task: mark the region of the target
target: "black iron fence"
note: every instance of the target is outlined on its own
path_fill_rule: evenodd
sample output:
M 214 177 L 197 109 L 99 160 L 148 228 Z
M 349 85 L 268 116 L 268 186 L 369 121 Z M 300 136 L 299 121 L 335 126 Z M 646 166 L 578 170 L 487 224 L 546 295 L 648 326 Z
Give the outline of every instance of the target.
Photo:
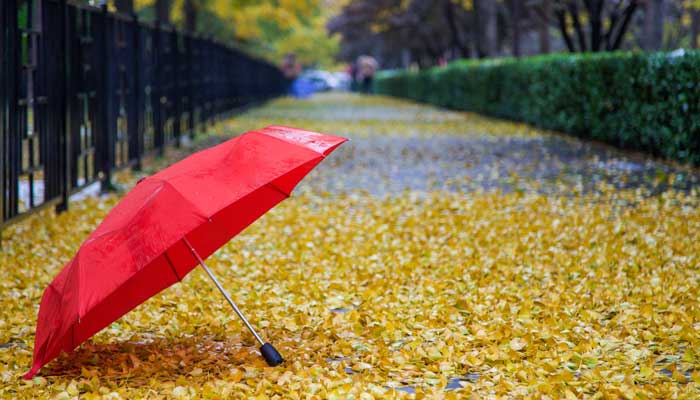
M 216 42 L 166 27 L 141 23 L 133 16 L 109 12 L 104 8 L 74 4 L 69 0 L 0 0 L 0 102 L 0 194 L 0 228 L 42 208 L 56 206 L 60 210 L 67 208 L 69 195 L 90 184 L 101 180 L 103 187 L 111 185 L 111 174 L 115 169 L 140 166 L 141 158 L 148 153 L 162 152 L 166 145 L 179 145 L 184 135 L 193 136 L 216 117 L 227 111 L 284 93 L 285 80 L 276 67 Z

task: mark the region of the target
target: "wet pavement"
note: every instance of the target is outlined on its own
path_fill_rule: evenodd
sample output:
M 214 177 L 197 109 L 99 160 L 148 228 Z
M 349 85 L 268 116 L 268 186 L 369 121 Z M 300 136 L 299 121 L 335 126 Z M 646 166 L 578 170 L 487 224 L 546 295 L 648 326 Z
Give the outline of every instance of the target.
M 409 190 L 425 191 L 434 190 L 474 190 L 533 191 L 566 195 L 599 190 L 603 188 L 639 189 L 643 195 L 652 195 L 671 189 L 689 191 L 700 186 L 700 170 L 653 158 L 639 153 L 623 151 L 602 144 L 535 129 L 523 124 L 487 118 L 467 113 L 452 112 L 392 99 L 332 93 L 319 95 L 305 101 L 286 99 L 247 113 L 234 120 L 234 130 L 242 131 L 272 124 L 287 125 L 350 137 L 351 141 L 340 148 L 302 183 L 298 190 L 365 191 L 378 196 Z

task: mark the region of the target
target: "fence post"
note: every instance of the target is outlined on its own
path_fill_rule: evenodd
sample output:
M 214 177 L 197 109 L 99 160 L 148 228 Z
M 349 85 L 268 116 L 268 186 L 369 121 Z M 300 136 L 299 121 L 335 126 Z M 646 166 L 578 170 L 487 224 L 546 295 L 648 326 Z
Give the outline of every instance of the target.
M 194 139 L 196 130 L 195 119 L 194 77 L 193 68 L 193 56 L 192 52 L 193 42 L 193 33 L 189 32 L 186 37 L 187 82 L 188 104 L 188 124 L 191 139 Z
M 60 6 L 62 14 L 61 18 L 63 26 L 61 49 L 62 47 L 62 53 L 67 56 L 63 59 L 64 66 L 62 88 L 63 93 L 61 97 L 62 104 L 60 108 L 63 120 L 62 122 L 63 130 L 61 140 L 61 145 L 64 154 L 62 162 L 62 166 L 61 201 L 56 207 L 56 212 L 60 212 L 68 210 L 71 191 L 71 134 L 72 130 L 71 121 L 71 101 L 72 87 L 73 83 L 71 79 L 71 62 L 68 56 L 70 53 L 70 22 L 67 0 L 60 0 Z
M 109 15 L 107 6 L 105 4 L 99 14 L 101 22 L 99 29 L 102 35 L 100 42 L 96 41 L 96 45 L 99 46 L 101 55 L 99 65 L 100 66 L 98 75 L 100 79 L 98 94 L 99 111 L 97 117 L 99 128 L 99 141 L 98 151 L 100 155 L 101 191 L 106 193 L 115 189 L 111 179 L 113 142 L 111 122 L 112 108 L 112 100 L 111 83 L 112 77 L 110 72 L 111 66 L 111 40 Z
M 142 97 L 140 68 L 142 51 L 141 50 L 141 29 L 138 17 L 136 13 L 132 13 L 132 50 L 133 56 L 132 75 L 132 97 L 131 95 L 132 107 L 131 112 L 132 114 L 129 127 L 130 131 L 133 129 L 136 132 L 135 137 L 137 142 L 134 147 L 136 151 L 136 162 L 133 169 L 140 172 L 142 168 L 142 157 L 144 149 L 144 131 L 141 127 L 140 122 L 142 119 L 141 95 Z
M 153 70 L 155 71 L 153 79 L 153 88 L 152 95 L 155 105 L 153 112 L 154 114 L 154 138 L 155 146 L 160 156 L 164 155 L 164 148 L 165 144 L 163 128 L 162 91 L 161 79 L 162 69 L 162 54 L 160 46 L 161 38 L 161 27 L 160 22 L 156 22 L 153 32 L 153 47 L 154 65 Z
M 173 128 L 175 139 L 175 145 L 178 149 L 181 144 L 181 127 L 182 103 L 182 92 L 181 88 L 180 63 L 181 59 L 180 55 L 181 51 L 180 41 L 181 37 L 178 31 L 174 29 L 170 34 L 171 46 L 171 59 L 172 63 L 171 67 L 172 73 L 171 79 L 172 79 L 171 93 L 172 97 L 174 111 Z
M 9 105 L 8 81 L 9 73 L 9 55 L 10 37 L 9 32 L 10 26 L 8 21 L 11 5 L 16 5 L 15 2 L 2 1 L 0 4 L 0 243 L 2 231 L 1 227 L 5 216 L 5 164 L 6 160 L 5 153 L 6 148 L 5 141 L 7 130 L 7 116 L 5 112 Z
M 0 170 L 0 199 L 0 219 L 3 223 L 15 214 L 16 206 L 12 200 L 12 196 L 7 187 L 8 180 L 13 175 L 11 171 L 14 167 L 16 155 L 11 153 L 18 148 L 14 145 L 13 136 L 17 135 L 18 123 L 17 118 L 11 117 L 18 114 L 18 104 L 20 69 L 18 19 L 16 1 L 2 1 L 4 19 L 1 27 L 3 34 L 3 52 L 2 63 L 4 70 L 0 79 L 4 79 L 4 116 L 0 146 L 1 161 Z
M 7 32 L 8 28 L 8 24 L 6 20 L 6 14 L 11 2 L 4 1 L 0 3 L 0 226 L 1 227 L 4 220 L 4 207 L 5 191 L 4 187 L 5 163 L 5 148 L 4 144 L 6 127 L 6 118 L 5 111 L 7 106 L 8 96 L 6 88 L 6 81 L 8 74 L 7 61 L 8 57 L 6 54 L 8 46 L 8 37 Z M 0 228 L 0 242 L 1 242 L 2 229 Z

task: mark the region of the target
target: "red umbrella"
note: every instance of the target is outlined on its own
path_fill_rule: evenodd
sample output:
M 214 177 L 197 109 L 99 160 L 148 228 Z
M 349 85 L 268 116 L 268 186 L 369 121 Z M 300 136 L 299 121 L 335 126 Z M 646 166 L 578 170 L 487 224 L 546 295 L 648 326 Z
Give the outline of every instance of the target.
M 275 205 L 288 197 L 298 182 L 332 151 L 348 139 L 285 127 L 274 126 L 249 132 L 209 149 L 196 153 L 160 172 L 139 182 L 110 212 L 99 226 L 83 243 L 75 256 L 63 269 L 44 292 L 39 310 L 32 368 L 25 376 L 28 380 L 44 365 L 64 351 L 68 352 L 149 298 L 180 280 L 197 265 L 201 265 L 262 346 L 260 351 L 271 366 L 282 362 L 281 356 L 269 343 L 265 343 L 245 319 L 223 288 L 202 261 Z

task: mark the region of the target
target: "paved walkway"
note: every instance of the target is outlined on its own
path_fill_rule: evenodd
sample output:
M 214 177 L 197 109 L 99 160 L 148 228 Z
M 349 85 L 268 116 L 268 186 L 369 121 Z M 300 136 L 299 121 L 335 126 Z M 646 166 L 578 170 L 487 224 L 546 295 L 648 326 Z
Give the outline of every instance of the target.
M 238 123 L 249 128 L 270 122 L 280 122 L 350 137 L 353 141 L 344 147 L 315 174 L 322 182 L 307 181 L 301 186 L 316 190 L 363 190 L 380 195 L 404 190 L 456 190 L 501 189 L 505 191 L 535 190 L 547 193 L 563 193 L 584 192 L 611 186 L 617 188 L 638 188 L 649 195 L 673 188 L 687 191 L 700 185 L 700 171 L 658 161 L 638 153 L 623 152 L 608 146 L 562 135 L 535 130 L 526 125 L 485 118 L 471 114 L 449 112 L 407 102 L 379 97 L 371 98 L 342 94 L 321 94 L 306 102 L 287 100 L 245 115 Z

